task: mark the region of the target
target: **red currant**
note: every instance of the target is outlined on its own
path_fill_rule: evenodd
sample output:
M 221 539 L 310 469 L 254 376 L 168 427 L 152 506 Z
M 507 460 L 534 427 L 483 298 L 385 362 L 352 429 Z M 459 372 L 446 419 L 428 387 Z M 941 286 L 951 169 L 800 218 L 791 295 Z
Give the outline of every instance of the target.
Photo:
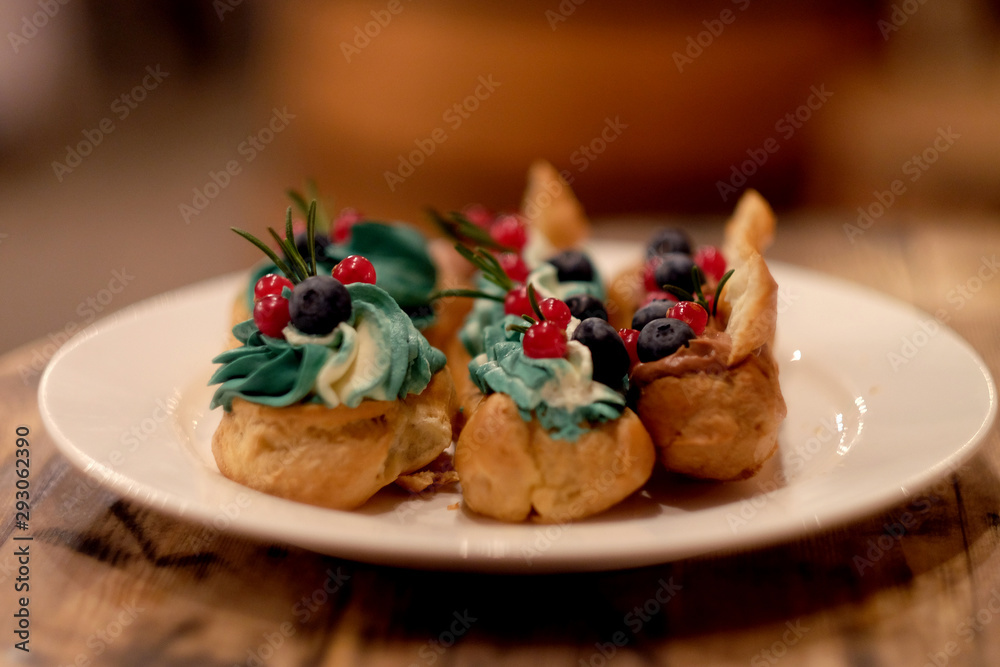
M 553 322 L 543 321 L 529 327 L 523 338 L 523 347 L 525 355 L 533 359 L 554 358 L 561 358 L 566 354 L 567 343 L 565 330 Z
M 703 335 L 708 319 L 708 313 L 702 306 L 694 302 L 682 301 L 667 311 L 667 317 L 680 320 L 688 324 L 697 336 Z
M 711 277 L 718 282 L 725 273 L 727 267 L 726 261 L 720 250 L 714 246 L 701 246 L 695 253 L 693 258 L 695 263 L 706 275 Z
M 259 279 L 255 285 L 254 290 L 254 301 L 256 302 L 269 295 L 280 295 L 283 288 L 286 287 L 293 290 L 294 286 L 291 280 L 283 276 L 271 273 L 264 276 Z
M 568 326 L 572 318 L 572 314 L 566 303 L 556 298 L 546 298 L 539 303 L 539 309 L 545 320 L 553 323 L 565 330 Z
M 490 235 L 493 240 L 502 245 L 513 249 L 519 252 L 523 249 L 527 241 L 527 233 L 524 225 L 519 216 L 512 214 L 506 214 L 500 216 L 495 220 L 490 229 Z
M 505 314 L 521 316 L 521 315 L 536 316 L 531 306 L 526 287 L 522 286 L 512 290 L 505 296 L 504 307 Z
M 477 226 L 484 229 L 489 230 L 496 217 L 491 211 L 481 204 L 473 204 L 466 207 L 463 211 L 463 215 L 471 222 Z
M 622 340 L 628 353 L 630 361 L 630 369 L 639 363 L 637 349 L 638 340 L 640 333 L 638 330 L 628 328 L 618 329 L 618 333 Z
M 365 283 L 374 285 L 376 282 L 376 273 L 374 268 L 370 261 L 364 257 L 359 255 L 351 255 L 340 262 L 332 269 L 332 276 L 345 285 L 353 283 Z
M 654 301 L 660 300 L 664 300 L 677 303 L 679 298 L 667 292 L 658 290 L 648 292 L 641 305 L 644 306 Z
M 510 279 L 516 282 L 523 282 L 527 279 L 529 272 L 528 268 L 519 254 L 510 252 L 503 252 L 497 258 L 501 267 Z
M 363 214 L 352 208 L 344 208 L 333 222 L 332 227 L 331 239 L 334 243 L 341 244 L 345 243 L 349 240 L 351 233 L 351 227 L 364 219 Z
M 658 265 L 662 262 L 662 258 L 658 257 L 653 257 L 646 262 L 643 273 L 643 280 L 645 289 L 650 292 L 659 291 L 663 288 L 657 281 L 655 277 L 655 272 Z
M 290 320 L 288 299 L 276 294 L 266 295 L 254 304 L 253 318 L 256 325 L 262 334 L 275 338 L 284 338 L 283 330 Z

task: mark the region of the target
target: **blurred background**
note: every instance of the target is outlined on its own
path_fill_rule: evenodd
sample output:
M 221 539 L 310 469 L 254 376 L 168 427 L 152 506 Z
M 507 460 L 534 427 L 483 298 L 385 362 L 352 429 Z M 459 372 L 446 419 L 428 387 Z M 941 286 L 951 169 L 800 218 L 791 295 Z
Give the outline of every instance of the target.
M 682 218 L 686 224 L 720 223 L 744 187 L 754 187 L 772 202 L 786 226 L 811 216 L 839 225 L 872 216 L 932 218 L 944 212 L 994 218 L 1000 203 L 1000 2 L 983 0 L 822 0 L 806 3 L 789 0 L 638 1 L 560 0 L 496 3 L 371 1 L 147 0 L 5 0 L 0 6 L 4 40 L 0 54 L 0 282 L 3 286 L 0 353 L 45 336 L 56 346 L 97 317 L 168 289 L 246 267 L 258 253 L 227 230 L 233 224 L 260 232 L 283 221 L 287 190 L 313 178 L 336 208 L 352 206 L 375 218 L 425 222 L 425 206 L 454 210 L 477 201 L 495 209 L 517 209 L 529 162 L 543 156 L 563 171 L 602 235 L 613 236 L 616 220 Z

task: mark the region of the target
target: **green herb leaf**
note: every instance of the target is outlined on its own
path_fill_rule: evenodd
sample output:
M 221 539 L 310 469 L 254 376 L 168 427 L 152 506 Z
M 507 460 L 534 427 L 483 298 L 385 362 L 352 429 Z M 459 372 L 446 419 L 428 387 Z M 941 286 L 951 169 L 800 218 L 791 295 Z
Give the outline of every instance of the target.
M 431 207 L 427 211 L 430 218 L 447 237 L 462 245 L 473 245 L 506 252 L 516 252 L 514 248 L 497 243 L 490 235 L 488 231 L 474 224 L 459 212 L 451 212 L 447 217 L 443 216 Z
M 502 296 L 488 293 L 476 290 L 466 289 L 447 289 L 434 292 L 428 296 L 428 300 L 432 301 L 447 297 L 457 297 L 480 298 L 491 299 L 502 303 L 506 299 Z
M 718 303 L 721 297 L 723 288 L 735 271 L 731 269 L 725 273 L 720 280 L 716 288 L 711 311 L 711 316 L 714 318 L 716 314 Z
M 291 189 L 286 191 L 287 196 L 291 199 L 295 206 L 303 215 L 307 214 L 309 206 L 303 195 L 296 191 Z
M 317 272 L 315 241 L 317 206 L 317 202 L 314 198 L 309 207 L 307 214 L 307 226 L 306 230 L 309 253 L 311 275 L 315 276 Z
M 540 309 L 537 299 L 537 295 L 532 284 L 529 283 L 527 289 L 527 295 L 532 309 L 538 316 L 538 321 L 544 321 L 545 319 Z
M 295 272 L 298 278 L 297 283 L 305 280 L 309 275 L 308 269 L 294 245 L 294 243 L 289 243 L 275 232 L 273 228 L 268 228 L 269 232 L 290 262 L 290 266 Z
M 232 231 L 243 237 L 265 253 L 272 262 L 294 283 L 301 282 L 295 272 L 265 243 L 250 233 L 235 227 L 231 227 Z

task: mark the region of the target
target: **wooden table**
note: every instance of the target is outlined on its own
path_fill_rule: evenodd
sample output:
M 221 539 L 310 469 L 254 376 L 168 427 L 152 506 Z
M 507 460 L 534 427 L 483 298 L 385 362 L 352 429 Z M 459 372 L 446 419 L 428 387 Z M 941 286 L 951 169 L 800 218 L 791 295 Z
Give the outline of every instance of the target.
M 4 443 L 0 490 L 4 511 L 0 557 L 0 609 L 3 617 L 0 662 L 13 665 L 522 665 L 858 665 L 1000 665 L 1000 439 L 995 427 L 973 461 L 915 498 L 927 508 L 896 544 L 860 573 L 853 557 L 866 554 L 907 506 L 799 540 L 742 553 L 722 553 L 628 571 L 537 576 L 505 576 L 413 571 L 346 561 L 290 547 L 219 533 L 193 547 L 190 537 L 199 527 L 119 498 L 83 476 L 56 449 L 40 422 L 36 399 L 37 375 L 24 381 L 20 373 L 44 349 L 47 339 L 0 357 L 0 429 Z M 890 220 L 887 215 L 851 242 L 840 218 L 785 221 L 769 256 L 869 284 L 931 312 L 946 308 L 951 324 L 987 361 L 995 376 L 1000 368 L 1000 279 L 972 280 L 1000 246 L 1000 230 L 995 222 Z M 19 425 L 30 430 L 33 542 L 14 541 L 15 432 Z M 18 547 L 30 547 L 30 654 L 16 650 Z M 949 290 L 978 287 L 959 307 Z M 604 232 L 644 237 L 643 227 Z

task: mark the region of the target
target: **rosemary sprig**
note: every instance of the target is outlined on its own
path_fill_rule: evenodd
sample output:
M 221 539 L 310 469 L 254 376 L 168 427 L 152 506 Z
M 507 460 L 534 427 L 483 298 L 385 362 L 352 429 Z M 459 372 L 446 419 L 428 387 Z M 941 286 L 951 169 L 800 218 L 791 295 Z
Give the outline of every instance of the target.
M 703 307 L 712 317 L 716 317 L 718 298 L 722 294 L 722 289 L 733 273 L 732 268 L 724 274 L 716 286 L 715 295 L 711 307 L 709 307 L 708 301 L 703 292 L 703 285 L 707 282 L 704 274 L 696 264 L 691 270 L 692 282 L 694 286 L 694 294 L 679 287 L 672 285 L 661 285 L 662 290 L 674 295 L 684 301 L 694 302 Z
M 433 208 L 427 209 L 428 215 L 445 236 L 459 244 L 465 246 L 471 245 L 504 252 L 517 252 L 514 248 L 497 243 L 488 232 L 470 221 L 463 214 L 456 212 L 450 212 L 446 218 Z
M 722 277 L 717 285 L 711 311 L 711 315 L 714 319 L 716 315 L 717 307 L 722 294 L 722 290 L 726 283 L 734 273 L 734 269 L 729 269 Z
M 292 226 L 292 207 L 287 208 L 285 224 L 285 238 L 281 237 L 273 228 L 269 227 L 268 231 L 289 262 L 284 261 L 280 256 L 265 243 L 247 231 L 234 227 L 230 229 L 250 242 L 263 252 L 295 285 L 308 278 L 317 274 L 315 255 L 316 202 L 314 200 L 307 209 L 307 244 L 309 259 L 308 263 L 296 246 Z
M 317 227 L 325 232 L 330 229 L 330 220 L 324 203 L 322 199 L 319 195 L 318 189 L 314 181 L 310 179 L 306 183 L 306 193 L 305 195 L 293 189 L 288 189 L 286 193 L 300 213 L 304 216 L 308 216 L 311 206 L 315 205 L 317 210 L 316 217 Z
M 532 309 L 538 317 L 538 321 L 540 322 L 545 320 L 545 316 L 541 313 L 537 298 L 537 294 L 532 284 L 529 283 L 527 289 L 527 295 Z
M 309 254 L 311 274 L 316 276 L 317 268 L 315 246 L 315 236 L 317 209 L 317 201 L 314 199 L 309 206 L 307 213 L 307 221 L 306 232 L 308 241 L 307 242 Z M 289 210 L 289 219 L 290 217 L 290 209 Z
M 500 302 L 504 302 L 504 296 L 489 293 L 477 290 L 467 289 L 446 289 L 433 292 L 428 298 L 431 302 L 442 298 L 449 297 L 484 298 L 494 300 Z
M 305 280 L 309 275 L 308 268 L 299 252 L 295 246 L 294 239 L 290 242 L 288 240 L 281 238 L 273 228 L 268 228 L 268 231 L 289 260 L 291 268 L 295 273 L 295 278 L 288 276 L 296 283 Z
M 231 227 L 231 230 L 238 234 L 249 241 L 265 253 L 272 262 L 287 276 L 295 283 L 294 274 L 290 267 L 268 246 L 250 233 L 235 227 Z

